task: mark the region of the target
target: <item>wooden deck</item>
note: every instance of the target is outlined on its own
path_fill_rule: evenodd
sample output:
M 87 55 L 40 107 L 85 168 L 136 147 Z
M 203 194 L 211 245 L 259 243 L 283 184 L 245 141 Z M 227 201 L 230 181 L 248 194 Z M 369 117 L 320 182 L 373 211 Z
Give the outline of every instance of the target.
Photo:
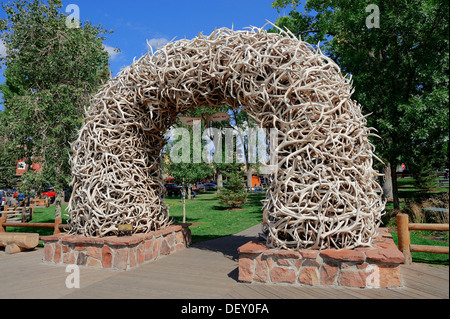
M 237 261 L 238 263 L 237 247 L 249 241 L 259 230 L 259 225 L 236 235 L 200 243 L 182 251 L 129 271 L 117 271 L 80 268 L 80 288 L 68 289 L 65 283 L 69 273 L 65 273 L 65 266 L 50 266 L 42 263 L 43 249 L 9 255 L 0 250 L 0 298 L 13 299 L 43 298 L 48 299 L 64 298 L 69 299 L 195 299 L 403 299 L 449 299 L 449 267 L 434 267 L 418 264 L 402 267 L 404 287 L 391 289 L 383 288 L 364 289 L 336 287 L 314 287 L 281 285 L 249 284 L 238 282 Z

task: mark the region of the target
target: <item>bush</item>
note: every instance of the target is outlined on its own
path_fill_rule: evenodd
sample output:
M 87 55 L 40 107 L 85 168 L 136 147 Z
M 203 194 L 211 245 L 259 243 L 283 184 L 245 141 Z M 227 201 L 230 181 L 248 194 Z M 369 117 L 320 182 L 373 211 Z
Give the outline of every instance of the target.
M 245 203 L 247 198 L 247 194 L 242 176 L 241 172 L 235 172 L 230 174 L 228 179 L 229 185 L 227 188 L 223 188 L 220 193 L 218 197 L 221 204 L 225 205 L 231 208 L 241 208 Z
M 449 223 L 449 217 L 448 213 L 442 212 L 424 211 L 423 208 L 430 207 L 444 208 L 449 209 L 449 193 L 442 193 L 432 196 L 424 197 L 424 196 L 414 199 L 407 200 L 402 210 L 403 213 L 408 214 L 409 218 L 412 223 Z

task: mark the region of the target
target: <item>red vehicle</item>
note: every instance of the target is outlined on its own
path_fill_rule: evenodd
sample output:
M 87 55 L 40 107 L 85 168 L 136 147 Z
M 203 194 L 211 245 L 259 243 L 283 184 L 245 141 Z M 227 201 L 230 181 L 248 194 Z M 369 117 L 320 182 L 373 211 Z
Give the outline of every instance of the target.
M 46 197 L 44 196 L 51 197 L 55 197 L 56 194 L 54 190 L 50 190 L 41 194 L 43 195 L 41 196 Z

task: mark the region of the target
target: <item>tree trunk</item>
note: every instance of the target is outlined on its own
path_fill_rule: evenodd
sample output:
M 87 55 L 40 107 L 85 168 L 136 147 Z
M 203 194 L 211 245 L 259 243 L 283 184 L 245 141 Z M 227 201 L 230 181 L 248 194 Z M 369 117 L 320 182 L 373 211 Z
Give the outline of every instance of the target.
M 57 192 L 56 190 L 55 201 L 55 219 L 62 218 L 62 203 L 64 199 L 64 191 L 62 190 L 58 190 Z
M 182 194 L 183 210 L 183 223 L 187 222 L 186 221 L 186 194 L 185 185 L 183 181 L 182 186 L 182 191 L 181 189 Z
M 188 186 L 188 198 L 190 201 L 191 197 L 191 190 L 192 186 L 190 183 Z
M 396 210 L 400 209 L 399 205 L 398 188 L 397 179 L 396 166 L 395 162 L 391 161 L 390 164 L 390 169 L 392 185 L 393 205 Z
M 393 201 L 393 196 L 392 181 L 391 170 L 390 165 L 388 165 L 383 168 L 383 172 L 384 176 L 382 178 L 382 189 L 383 191 L 382 198 L 387 200 L 389 201 Z
M 251 188 L 252 186 L 252 168 L 249 163 L 248 165 L 247 163 L 247 173 L 246 171 L 247 179 L 247 187 Z
M 223 187 L 223 175 L 220 173 L 218 173 L 217 176 L 217 193 L 219 193 L 221 188 Z

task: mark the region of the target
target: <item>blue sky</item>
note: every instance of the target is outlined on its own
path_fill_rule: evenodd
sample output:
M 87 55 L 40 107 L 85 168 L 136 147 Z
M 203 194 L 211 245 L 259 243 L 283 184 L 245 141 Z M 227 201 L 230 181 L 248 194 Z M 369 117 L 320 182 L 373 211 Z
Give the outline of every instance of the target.
M 167 41 L 181 39 L 185 37 L 189 39 L 196 37 L 200 32 L 207 35 L 214 31 L 214 29 L 223 27 L 232 28 L 236 30 L 251 26 L 261 27 L 266 24 L 267 20 L 275 23 L 276 19 L 285 12 L 279 13 L 271 7 L 272 0 L 224 0 L 220 1 L 212 0 L 132 0 L 128 1 L 120 0 L 63 0 L 63 8 L 64 12 L 69 5 L 74 4 L 78 6 L 81 21 L 90 20 L 95 26 L 100 24 L 106 29 L 115 31 L 104 41 L 105 48 L 111 52 L 110 67 L 113 78 L 123 68 L 131 64 L 134 58 L 138 58 L 147 52 L 147 41 L 154 45 L 158 43 L 163 45 Z M 0 72 L 0 83 L 4 83 L 3 68 Z M 116 47 L 121 51 L 117 54 L 111 51 Z M 0 8 L 0 17 L 5 17 L 4 12 Z M 73 10 L 67 10 L 69 15 Z M 4 107 L 0 104 L 0 110 Z
M 157 1 L 153 0 L 109 1 L 81 1 L 69 0 L 63 2 L 65 6 L 72 3 L 77 4 L 80 10 L 80 20 L 88 19 L 95 24 L 101 24 L 107 29 L 111 29 L 115 32 L 105 40 L 104 44 L 111 47 L 118 47 L 121 53 L 111 57 L 111 69 L 113 76 L 122 68 L 132 63 L 134 57 L 138 58 L 147 52 L 147 40 L 153 44 L 158 42 L 162 44 L 173 39 L 193 38 L 201 32 L 208 35 L 216 28 L 224 27 L 240 29 L 250 26 L 262 27 L 268 21 L 275 22 L 279 15 L 277 11 L 271 7 L 272 0 L 225 0 L 221 1 L 211 0 L 187 0 Z
M 104 43 L 109 48 L 117 47 L 122 51 L 118 54 L 113 54 L 110 59 L 112 75 L 116 75 L 122 68 L 132 63 L 134 57 L 138 58 L 147 52 L 147 40 L 152 44 L 164 44 L 172 39 L 193 38 L 201 32 L 208 35 L 216 28 L 224 27 L 240 29 L 250 26 L 262 27 L 268 20 L 274 23 L 279 16 L 277 11 L 271 7 L 272 0 L 225 0 L 221 1 L 211 0 L 175 0 L 169 1 L 143 0 L 117 1 L 67 0 L 62 2 L 65 9 L 70 3 L 78 5 L 82 22 L 87 19 L 96 25 L 101 24 L 107 29 L 112 29 L 115 33 L 108 35 Z

